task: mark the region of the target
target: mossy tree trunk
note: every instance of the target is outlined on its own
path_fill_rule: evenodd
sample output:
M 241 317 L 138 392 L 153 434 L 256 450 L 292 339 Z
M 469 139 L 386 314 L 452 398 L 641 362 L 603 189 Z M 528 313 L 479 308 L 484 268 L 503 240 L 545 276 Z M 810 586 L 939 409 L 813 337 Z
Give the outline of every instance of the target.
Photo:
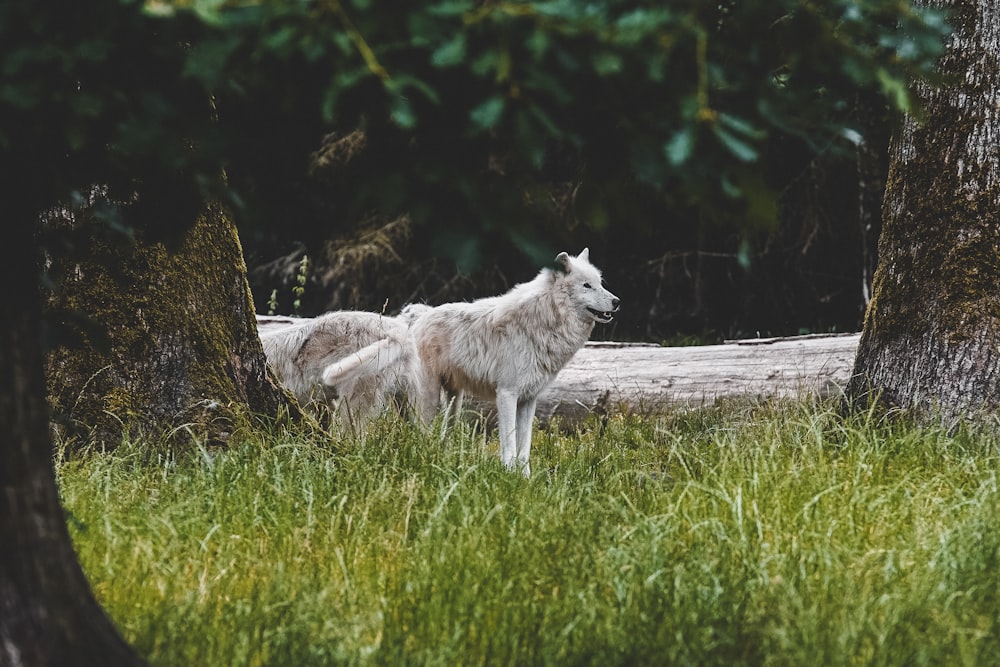
M 917 94 L 925 106 L 924 120 L 907 119 L 892 145 L 890 170 L 885 193 L 879 264 L 874 277 L 873 298 L 868 309 L 848 394 L 866 401 L 876 395 L 888 405 L 902 407 L 925 419 L 943 419 L 947 424 L 996 412 L 1000 404 L 1000 132 L 1000 15 L 993 0 L 956 0 L 934 4 L 952 6 L 955 31 L 939 66 L 947 81 L 941 87 L 918 86 Z
M 0 666 L 144 665 L 124 642 L 95 599 L 76 558 L 59 501 L 53 470 L 48 408 L 46 404 L 35 242 L 30 224 L 19 223 L 16 216 L 5 228 L 0 251 L 0 277 L 8 293 L 0 303 L 0 476 Z M 21 209 L 21 220 L 30 220 L 33 212 Z
M 256 328 L 243 255 L 234 224 L 221 208 L 209 205 L 180 239 L 169 242 L 144 239 L 140 232 L 134 243 L 111 242 L 97 234 L 82 234 L 83 242 L 69 252 L 50 256 L 50 270 L 58 279 L 49 303 L 51 311 L 67 315 L 66 326 L 85 317 L 77 344 L 59 346 L 48 357 L 48 392 L 56 423 L 113 447 L 124 435 L 159 434 L 183 427 L 213 442 L 225 442 L 232 428 L 233 419 L 250 412 L 275 416 L 289 399 L 268 371 Z

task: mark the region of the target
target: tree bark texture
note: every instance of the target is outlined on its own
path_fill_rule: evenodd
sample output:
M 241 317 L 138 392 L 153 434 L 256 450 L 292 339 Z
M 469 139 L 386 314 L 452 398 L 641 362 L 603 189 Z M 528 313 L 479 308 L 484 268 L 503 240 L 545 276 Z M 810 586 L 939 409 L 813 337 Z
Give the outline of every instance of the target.
M 877 397 L 887 405 L 912 410 L 919 418 L 951 422 L 977 418 L 1000 409 L 1000 118 L 1000 13 L 994 0 L 955 0 L 933 4 L 953 8 L 951 20 L 955 30 L 938 67 L 946 82 L 938 88 L 920 84 L 915 90 L 924 107 L 924 119 L 908 118 L 892 144 L 879 247 L 879 264 L 874 277 L 873 298 L 868 309 L 848 394 L 865 402 Z
M 0 545 L 0 666 L 143 665 L 120 636 L 93 596 L 74 553 L 59 500 L 53 472 L 48 408 L 46 403 L 40 319 L 41 310 L 37 292 L 38 269 L 31 234 L 8 226 L 0 255 L 0 275 L 9 293 L 0 303 Z
M 536 416 L 543 422 L 555 417 L 564 422 L 571 422 L 595 413 L 623 412 L 653 414 L 671 409 L 710 406 L 720 400 L 736 400 L 840 395 L 849 378 L 858 339 L 858 334 L 832 336 L 815 336 L 738 341 L 720 345 L 681 347 L 667 347 L 593 342 L 583 346 L 539 398 Z
M 233 223 L 221 209 L 210 205 L 172 248 L 165 242 L 108 243 L 91 234 L 83 246 L 61 256 L 50 257 L 50 272 L 61 277 L 50 301 L 51 311 L 67 315 L 66 326 L 76 317 L 85 316 L 90 324 L 83 327 L 82 344 L 58 346 L 48 357 L 48 390 L 57 425 L 80 430 L 108 446 L 115 446 L 125 431 L 154 434 L 185 426 L 213 441 L 226 441 L 236 415 L 248 412 L 275 415 L 288 398 L 268 370 L 255 327 L 254 314 L 240 243 Z

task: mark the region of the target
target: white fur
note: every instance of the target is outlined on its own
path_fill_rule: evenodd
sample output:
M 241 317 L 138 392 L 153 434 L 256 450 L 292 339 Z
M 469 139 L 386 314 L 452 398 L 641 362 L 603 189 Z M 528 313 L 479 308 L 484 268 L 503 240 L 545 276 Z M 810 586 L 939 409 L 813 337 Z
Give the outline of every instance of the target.
M 268 362 L 280 381 L 295 395 L 302 405 L 315 409 L 329 408 L 334 415 L 358 430 L 363 430 L 368 421 L 387 406 L 393 396 L 400 392 L 410 395 L 414 393 L 410 386 L 418 375 L 416 353 L 405 322 L 375 313 L 351 311 L 337 311 L 272 330 L 261 329 L 260 336 Z M 331 366 L 355 370 L 341 378 L 330 372 L 330 382 L 324 382 L 324 374 Z
M 448 303 L 424 312 L 411 324 L 411 333 L 420 361 L 421 380 L 417 383 L 420 413 L 426 421 L 437 411 L 442 389 L 460 397 L 465 391 L 482 399 L 497 401 L 501 461 L 510 469 L 518 468 L 526 476 L 530 475 L 529 461 L 533 420 L 538 396 L 589 337 L 596 322 L 610 322 L 619 305 L 619 298 L 602 287 L 601 272 L 589 262 L 589 251 L 585 248 L 576 258 L 561 252 L 556 259 L 557 269 L 543 269 L 534 280 L 516 286 L 505 294 L 468 303 Z
M 407 325 L 407 326 L 413 323 L 417 318 L 433 309 L 433 307 L 425 304 L 415 303 L 411 303 L 404 306 L 404 307 L 396 318 L 399 321 Z

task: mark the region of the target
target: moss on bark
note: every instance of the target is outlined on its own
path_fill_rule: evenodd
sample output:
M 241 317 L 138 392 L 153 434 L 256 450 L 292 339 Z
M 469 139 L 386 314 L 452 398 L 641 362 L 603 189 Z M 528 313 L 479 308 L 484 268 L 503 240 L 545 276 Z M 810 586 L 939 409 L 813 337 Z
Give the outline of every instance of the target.
M 69 326 L 82 314 L 92 326 L 78 328 L 81 344 L 59 346 L 49 353 L 47 367 L 48 394 L 57 425 L 78 429 L 112 447 L 126 434 L 168 432 L 188 428 L 213 441 L 227 440 L 235 419 L 250 412 L 276 416 L 283 406 L 296 410 L 268 370 L 259 341 L 240 243 L 233 223 L 220 207 L 209 205 L 174 247 L 137 237 L 134 243 L 116 243 L 94 234 L 82 234 L 86 241 L 71 252 L 50 257 L 50 273 L 61 277 L 49 300 L 50 312 L 64 314 L 62 325 Z M 76 226 L 87 223 L 62 222 Z

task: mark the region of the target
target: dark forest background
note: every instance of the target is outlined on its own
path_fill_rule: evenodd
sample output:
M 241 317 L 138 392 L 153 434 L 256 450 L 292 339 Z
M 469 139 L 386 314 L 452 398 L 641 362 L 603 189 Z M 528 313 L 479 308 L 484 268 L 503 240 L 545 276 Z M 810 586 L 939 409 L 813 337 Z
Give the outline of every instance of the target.
M 587 248 L 624 305 L 616 322 L 595 334 L 622 340 L 675 341 L 859 330 L 875 261 L 889 138 L 899 118 L 920 113 L 909 87 L 913 80 L 930 81 L 949 28 L 945 10 L 897 0 L 675 0 L 669 3 L 557 0 L 352 0 L 148 2 L 107 0 L 66 13 L 23 1 L 0 8 L 5 50 L 0 100 L 7 118 L 0 141 L 19 164 L 8 184 L 30 211 L 87 204 L 96 188 L 109 201 L 130 203 L 129 207 L 103 206 L 96 217 L 114 235 L 141 228 L 152 239 L 173 237 L 211 201 L 226 207 L 241 232 L 257 312 L 308 315 L 341 308 L 396 312 L 409 301 L 436 304 L 497 294 L 531 277 L 559 252 Z
M 459 223 L 449 230 L 415 223 L 407 214 L 388 219 L 372 213 L 358 229 L 349 229 L 337 219 L 338 197 L 348 196 L 335 182 L 356 156 L 339 157 L 340 162 L 317 169 L 296 215 L 278 228 L 244 233 L 243 240 L 257 313 L 313 315 L 336 309 L 361 309 L 394 314 L 408 302 L 442 303 L 497 294 L 533 277 L 547 256 L 564 249 L 574 254 L 588 245 L 610 288 L 624 300 L 615 323 L 595 330 L 593 338 L 678 344 L 746 337 L 858 331 L 861 327 L 875 263 L 890 130 L 888 116 L 868 113 L 869 143 L 812 151 L 780 137 L 765 152 L 760 165 L 774 198 L 760 204 L 773 210 L 773 223 L 741 226 L 713 222 L 682 199 L 652 193 L 640 183 L 623 178 L 612 191 L 583 179 L 535 183 L 522 197 L 538 216 L 532 245 L 526 250 L 522 239 L 497 232 L 477 242 L 468 242 Z M 493 171 L 497 187 L 524 188 Z M 358 136 L 338 139 L 343 143 L 358 142 Z

